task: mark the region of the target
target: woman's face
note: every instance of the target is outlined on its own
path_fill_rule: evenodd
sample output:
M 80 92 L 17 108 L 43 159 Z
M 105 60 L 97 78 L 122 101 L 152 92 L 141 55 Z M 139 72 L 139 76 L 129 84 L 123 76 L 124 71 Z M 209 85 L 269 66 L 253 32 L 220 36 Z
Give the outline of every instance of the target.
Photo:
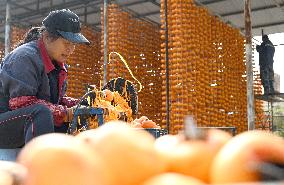
M 57 39 L 52 39 L 47 36 L 46 39 L 44 39 L 46 49 L 48 54 L 51 59 L 61 63 L 65 63 L 66 62 L 68 57 L 74 52 L 75 48 L 75 43 L 73 43 L 61 37 L 60 37 Z

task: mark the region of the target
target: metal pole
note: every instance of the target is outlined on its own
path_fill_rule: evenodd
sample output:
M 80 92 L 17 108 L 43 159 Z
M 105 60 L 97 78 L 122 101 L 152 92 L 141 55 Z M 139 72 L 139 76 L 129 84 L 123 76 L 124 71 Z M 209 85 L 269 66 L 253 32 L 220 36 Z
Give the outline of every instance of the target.
M 40 5 L 40 0 L 37 0 L 36 9 L 38 12 Z
M 246 63 L 247 83 L 247 106 L 248 130 L 252 130 L 255 129 L 255 111 L 254 100 L 253 81 L 253 76 L 252 57 L 252 39 L 251 12 L 251 0 L 245 0 L 245 8 L 244 6 L 245 12 L 244 10 L 245 18 L 245 27 L 246 47 Z
M 166 122 L 168 133 L 170 133 L 170 111 L 169 94 L 169 65 L 168 48 L 168 11 L 167 0 L 164 1 L 165 5 L 165 38 L 165 53 L 166 71 L 166 104 Z
M 84 10 L 84 23 L 87 24 L 87 14 L 88 12 L 87 5 L 85 5 Z
M 9 53 L 10 49 L 10 4 L 9 0 L 7 0 L 6 5 L 6 16 L 5 31 L 5 56 Z
M 104 16 L 104 72 L 103 85 L 106 85 L 107 81 L 107 67 L 108 57 L 107 42 L 107 30 L 108 32 L 107 27 L 107 10 L 108 0 L 104 0 L 104 6 L 103 10 Z
M 271 130 L 272 132 L 275 131 L 274 128 L 274 112 L 273 108 L 274 110 L 273 101 L 272 99 L 271 104 Z

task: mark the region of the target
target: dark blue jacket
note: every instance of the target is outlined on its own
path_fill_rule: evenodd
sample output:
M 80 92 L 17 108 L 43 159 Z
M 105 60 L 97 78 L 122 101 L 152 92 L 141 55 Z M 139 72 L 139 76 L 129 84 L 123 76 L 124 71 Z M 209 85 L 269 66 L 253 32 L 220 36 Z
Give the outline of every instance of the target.
M 66 87 L 67 71 L 65 65 L 60 63 L 52 62 L 48 56 L 42 40 L 33 41 L 20 46 L 6 56 L 1 64 L 0 75 L 0 112 L 5 112 L 9 110 L 24 107 L 35 103 L 39 103 L 45 104 L 50 107 L 52 112 L 61 111 L 61 118 L 57 121 L 61 122 L 66 110 L 66 108 L 59 105 L 64 98 L 66 91 Z
M 269 65 L 273 65 L 274 60 L 273 59 L 275 51 L 275 48 L 270 40 L 266 40 L 261 43 L 262 44 L 256 47 L 257 52 L 259 52 L 259 65 L 263 67 Z

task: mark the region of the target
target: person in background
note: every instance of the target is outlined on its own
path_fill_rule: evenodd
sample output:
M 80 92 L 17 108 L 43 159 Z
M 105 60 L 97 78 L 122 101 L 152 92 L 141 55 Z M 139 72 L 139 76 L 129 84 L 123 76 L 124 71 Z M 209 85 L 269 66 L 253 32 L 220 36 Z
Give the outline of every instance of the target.
M 76 44 L 89 44 L 89 41 L 80 33 L 81 27 L 79 17 L 74 13 L 67 9 L 63 9 L 50 12 L 48 16 L 43 20 L 41 28 L 33 28 L 27 33 L 23 42 L 3 59 L 0 69 L 0 148 L 14 148 L 21 147 L 35 137 L 43 134 L 55 132 L 66 132 L 68 126 L 65 122 L 70 122 L 72 118 L 72 107 L 78 103 L 77 99 L 70 98 L 65 95 L 67 86 L 67 67 L 66 62 L 68 57 L 73 53 Z
M 259 52 L 259 56 L 260 76 L 261 80 L 264 90 L 264 95 L 270 95 L 274 94 L 274 74 L 273 65 L 274 61 L 273 59 L 275 51 L 275 48 L 273 44 L 269 39 L 267 35 L 263 35 L 262 37 L 262 41 L 261 45 L 257 45 L 256 48 L 257 52 Z

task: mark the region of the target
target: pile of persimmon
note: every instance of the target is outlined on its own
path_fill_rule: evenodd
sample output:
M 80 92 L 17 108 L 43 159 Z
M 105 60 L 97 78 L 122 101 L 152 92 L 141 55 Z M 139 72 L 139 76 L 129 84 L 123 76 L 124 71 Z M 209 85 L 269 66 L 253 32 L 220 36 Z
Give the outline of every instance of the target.
M 199 138 L 192 139 L 184 137 L 184 135 L 166 135 L 157 139 L 155 144 L 156 148 L 166 162 L 168 167 L 167 171 L 176 174 L 181 174 L 201 180 L 203 183 L 210 184 L 258 183 L 262 181 L 266 181 L 267 175 L 270 175 L 269 180 L 273 179 L 274 180 L 283 181 L 284 185 L 284 146 L 284 139 L 270 132 L 264 131 L 250 131 L 244 132 L 234 137 L 230 137 L 225 131 L 212 129 L 214 130 L 209 130 L 205 136 L 200 135 Z M 161 181 L 160 185 L 166 184 Z M 276 174 L 271 174 L 271 170 Z M 160 177 L 157 179 L 165 179 Z
M 212 129 L 200 132 L 194 135 L 189 135 L 185 132 L 177 135 L 164 135 L 157 139 L 143 129 L 134 129 L 127 123 L 119 121 L 114 121 L 105 124 L 99 128 L 85 131 L 73 136 L 62 134 L 48 134 L 35 138 L 23 148 L 18 157 L 16 165 L 20 165 L 21 169 L 17 175 L 12 175 L 11 170 L 2 174 L 0 165 L 0 180 L 4 179 L 7 183 L 3 185 L 12 185 L 13 177 L 20 176 L 20 185 L 180 185 L 233 184 L 237 183 L 241 185 L 252 183 L 256 185 L 262 181 L 263 166 L 278 164 L 278 166 L 284 165 L 284 139 L 266 131 L 248 131 L 233 137 L 225 131 Z M 278 178 L 279 183 L 284 179 Z

